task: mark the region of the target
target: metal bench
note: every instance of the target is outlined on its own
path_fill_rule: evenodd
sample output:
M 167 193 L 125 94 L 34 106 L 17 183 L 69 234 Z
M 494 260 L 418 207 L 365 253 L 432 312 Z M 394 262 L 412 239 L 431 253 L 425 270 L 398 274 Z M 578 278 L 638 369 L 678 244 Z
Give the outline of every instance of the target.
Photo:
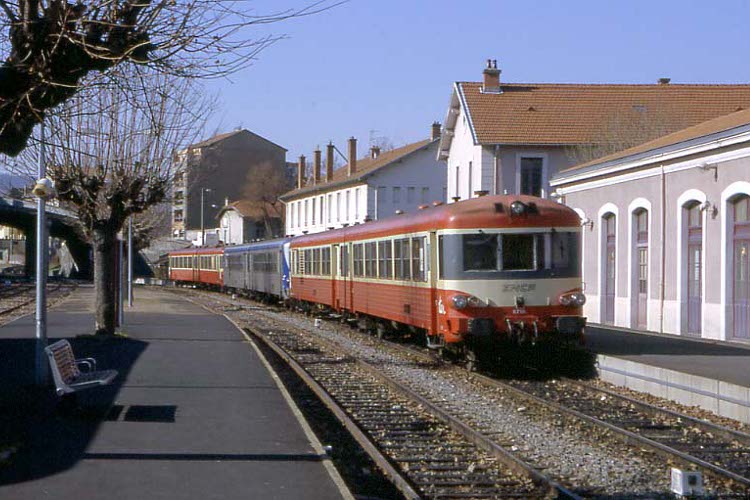
M 46 347 L 45 351 L 49 360 L 58 396 L 63 396 L 93 387 L 110 384 L 119 373 L 115 370 L 96 371 L 96 361 L 92 358 L 75 359 L 70 343 L 66 340 L 60 340 Z M 79 366 L 86 367 L 85 371 L 80 371 Z

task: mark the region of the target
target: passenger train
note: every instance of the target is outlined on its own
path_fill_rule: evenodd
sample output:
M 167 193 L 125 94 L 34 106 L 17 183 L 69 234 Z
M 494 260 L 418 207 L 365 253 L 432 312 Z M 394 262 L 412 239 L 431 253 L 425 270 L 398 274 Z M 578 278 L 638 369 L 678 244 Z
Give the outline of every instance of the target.
M 176 282 L 205 284 L 231 291 L 276 298 L 293 307 L 355 319 L 379 333 L 423 332 L 430 347 L 476 350 L 477 346 L 503 341 L 582 340 L 586 321 L 581 312 L 586 299 L 581 287 L 580 220 L 576 212 L 561 204 L 535 197 L 502 195 L 480 197 L 448 205 L 423 206 L 417 212 L 319 233 L 223 248 L 186 250 L 170 253 L 170 278 Z

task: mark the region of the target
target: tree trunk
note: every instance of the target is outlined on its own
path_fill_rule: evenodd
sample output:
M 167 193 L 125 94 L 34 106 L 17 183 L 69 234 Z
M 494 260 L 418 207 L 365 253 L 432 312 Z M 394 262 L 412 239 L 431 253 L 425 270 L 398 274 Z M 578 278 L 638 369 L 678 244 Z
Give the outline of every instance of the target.
M 94 266 L 95 300 L 95 312 L 96 334 L 111 335 L 115 333 L 116 323 L 116 289 L 117 285 L 116 270 L 117 231 L 113 225 L 93 229 Z

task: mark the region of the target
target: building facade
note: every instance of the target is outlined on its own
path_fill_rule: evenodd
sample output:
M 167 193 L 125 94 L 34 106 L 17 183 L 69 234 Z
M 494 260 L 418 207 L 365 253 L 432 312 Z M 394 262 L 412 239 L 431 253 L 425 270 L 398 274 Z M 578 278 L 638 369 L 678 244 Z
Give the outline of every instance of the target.
M 693 85 L 671 84 L 669 79 L 660 79 L 658 84 L 649 85 L 501 83 L 499 69 L 494 61 L 489 60 L 481 82 L 455 82 L 440 142 L 438 158 L 447 164 L 447 196 L 449 202 L 475 197 L 483 192 L 491 194 L 528 194 L 547 198 L 550 192 L 549 180 L 558 172 L 609 150 L 616 151 L 740 109 L 750 108 L 750 85 Z
M 236 245 L 264 239 L 268 239 L 280 236 L 283 230 L 281 214 L 271 210 L 264 211 L 260 202 L 244 201 L 238 201 L 224 206 L 218 214 L 219 224 L 219 243 L 226 245 Z
M 651 331 L 703 337 L 709 339 L 750 342 L 750 109 L 720 117 L 616 154 L 562 172 L 552 179 L 551 185 L 564 202 L 579 213 L 583 226 L 583 277 L 588 301 L 584 309 L 589 321 Z
M 286 205 L 285 234 L 291 236 L 324 231 L 388 217 L 400 212 L 416 211 L 419 206 L 445 200 L 445 165 L 436 160 L 436 156 L 441 124 L 435 123 L 432 127 L 432 138 L 380 153 L 379 148 L 371 148 L 367 157 L 357 158 L 356 139 L 350 138 L 348 148 L 348 165 L 334 171 L 334 145 L 327 146 L 325 175 L 321 175 L 321 151 L 314 153 L 313 174 L 309 180 L 305 178 L 305 158 L 301 157 L 298 166 L 298 183 L 296 189 L 285 194 L 280 198 Z
M 194 241 L 197 245 L 201 244 L 201 228 L 215 230 L 217 217 L 225 199 L 245 199 L 245 191 L 257 170 L 264 169 L 269 165 L 287 175 L 286 149 L 258 135 L 246 130 L 240 130 L 218 135 L 180 151 L 175 158 L 172 210 L 172 236 Z

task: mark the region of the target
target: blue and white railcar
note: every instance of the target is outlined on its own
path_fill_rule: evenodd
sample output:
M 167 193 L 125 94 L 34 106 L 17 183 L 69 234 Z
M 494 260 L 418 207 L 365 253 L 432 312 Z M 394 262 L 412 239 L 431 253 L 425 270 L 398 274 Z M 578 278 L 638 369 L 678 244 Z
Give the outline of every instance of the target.
M 277 297 L 283 300 L 287 299 L 289 294 L 289 249 L 290 237 L 227 247 L 224 252 L 224 286 L 229 289 L 260 296 Z

